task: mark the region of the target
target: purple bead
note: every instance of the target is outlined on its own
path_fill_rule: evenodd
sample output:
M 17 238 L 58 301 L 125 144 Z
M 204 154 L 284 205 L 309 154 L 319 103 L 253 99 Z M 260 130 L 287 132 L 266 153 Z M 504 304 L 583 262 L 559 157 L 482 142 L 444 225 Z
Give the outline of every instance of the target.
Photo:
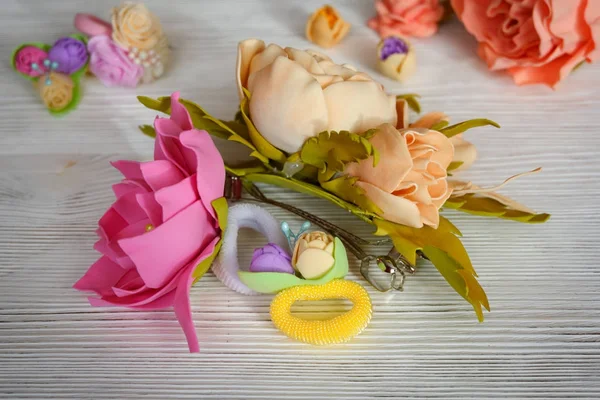
M 250 272 L 268 272 L 287 273 L 294 274 L 295 272 L 291 264 L 291 256 L 277 245 L 272 243 L 269 243 L 263 247 L 255 249 L 251 263 L 249 268 Z
M 404 54 L 408 53 L 409 49 L 408 45 L 405 41 L 398 37 L 391 36 L 384 39 L 383 44 L 381 51 L 380 57 L 383 62 L 389 57 L 394 54 Z
M 70 75 L 83 67 L 86 63 L 88 59 L 88 54 L 85 43 L 74 38 L 68 37 L 64 37 L 55 42 L 55 43 L 48 53 L 48 59 L 57 64 L 55 71 Z

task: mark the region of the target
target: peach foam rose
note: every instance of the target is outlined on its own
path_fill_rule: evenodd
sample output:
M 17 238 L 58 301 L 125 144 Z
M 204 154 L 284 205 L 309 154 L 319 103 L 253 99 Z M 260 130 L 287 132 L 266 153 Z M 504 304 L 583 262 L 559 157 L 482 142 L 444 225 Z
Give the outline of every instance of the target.
M 577 66 L 584 61 L 591 62 L 597 60 L 600 56 L 600 2 L 596 0 L 526 0 L 522 1 L 496 0 L 451 0 L 451 4 L 467 30 L 479 41 L 479 56 L 485 60 L 490 70 L 506 70 L 518 85 L 539 83 L 554 87 Z
M 383 38 L 393 35 L 421 37 L 429 37 L 433 35 L 437 32 L 438 24 L 444 14 L 444 8 L 439 2 L 439 0 L 378 0 L 375 4 L 377 16 L 368 21 L 368 26 L 376 31 Z
M 286 152 L 293 153 L 299 150 L 305 141 L 323 131 L 344 130 L 360 133 L 384 123 L 397 124 L 396 97 L 385 92 L 382 85 L 363 72 L 358 71 L 348 64 L 338 65 L 325 55 L 312 51 L 303 51 L 288 47 L 284 49 L 275 44 L 266 45 L 262 40 L 250 39 L 240 42 L 238 50 L 237 71 L 238 94 L 243 98 L 245 88 L 251 93 L 249 108 L 252 120 L 261 135 L 274 146 Z
M 439 221 L 439 210 L 451 193 L 447 180 L 447 169 L 454 156 L 454 148 L 450 140 L 440 132 L 424 128 L 410 128 L 398 130 L 390 124 L 384 124 L 379 127 L 377 133 L 369 140 L 380 153 L 379 163 L 374 167 L 372 158 L 355 163 L 349 164 L 346 170 L 347 174 L 360 178 L 356 185 L 363 189 L 367 197 L 381 209 L 381 216 L 390 221 L 417 228 L 427 225 L 437 228 Z

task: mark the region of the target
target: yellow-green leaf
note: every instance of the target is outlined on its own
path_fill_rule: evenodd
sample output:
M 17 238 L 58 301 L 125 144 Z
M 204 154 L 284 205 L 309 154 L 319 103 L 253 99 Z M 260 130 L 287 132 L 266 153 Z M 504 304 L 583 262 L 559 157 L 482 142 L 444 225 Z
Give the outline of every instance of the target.
M 245 180 L 255 183 L 265 183 L 307 194 L 327 200 L 338 206 L 351 212 L 356 216 L 366 222 L 373 223 L 371 219 L 375 216 L 374 214 L 364 210 L 346 201 L 316 185 L 304 182 L 291 178 L 286 178 L 278 175 L 254 173 L 256 174 L 249 174 L 244 177 Z
M 240 109 L 245 123 L 248 129 L 248 133 L 251 141 L 258 151 L 267 158 L 283 164 L 287 158 L 285 154 L 270 143 L 260 134 L 249 117 L 249 109 L 248 104 L 249 98 L 245 96 L 240 105 Z M 286 132 L 282 132 L 281 134 L 286 134 Z
M 420 95 L 413 93 L 408 93 L 410 94 L 406 94 L 398 95 L 395 97 L 398 99 L 404 99 L 407 103 L 410 109 L 417 113 L 421 113 L 421 108 L 420 104 L 416 98 L 420 98 Z
M 457 197 L 451 197 L 444 203 L 443 207 L 458 210 L 467 213 L 480 216 L 496 217 L 498 218 L 512 220 L 525 223 L 544 223 L 550 218 L 550 214 L 544 213 L 538 213 L 538 214 L 512 209 L 494 199 L 487 197 L 486 198 L 484 193 L 476 195 L 470 194 Z
M 460 233 L 456 227 L 443 217 L 437 229 L 426 226 L 422 228 L 414 228 L 378 219 L 373 220 L 378 229 L 374 234 L 381 236 L 388 235 L 392 240 L 396 249 L 411 263 L 415 265 L 417 251 L 422 251 L 426 257 L 430 260 L 453 288 L 470 303 L 472 304 L 480 320 L 484 319 L 481 310 L 482 303 L 489 311 L 489 305 L 483 290 L 475 278 L 477 276 L 466 250 L 456 235 Z
M 321 182 L 321 186 L 328 191 L 347 201 L 348 201 L 371 213 L 381 215 L 382 213 L 381 209 L 374 204 L 365 194 L 364 190 L 358 186 L 355 185 L 358 179 L 357 177 L 342 176 L 326 182 Z
M 378 152 L 368 139 L 374 135 L 376 131 L 369 131 L 364 135 L 360 135 L 344 131 L 337 132 L 333 131 L 328 132 L 324 131 L 315 136 L 308 139 L 304 144 L 300 152 L 300 158 L 305 164 L 314 166 L 320 170 L 324 181 L 328 180 L 337 172 L 343 171 L 347 163 L 363 160 L 373 156 L 375 165 L 378 158 Z
M 221 248 L 223 239 L 220 239 L 215 246 L 213 253 L 207 258 L 200 262 L 194 270 L 192 276 L 194 279 L 193 284 L 200 280 L 202 276 L 206 273 L 212 264 L 219 252 Z
M 486 310 L 490 311 L 489 303 L 484 290 L 476 279 L 475 276 L 465 269 L 455 260 L 445 252 L 433 246 L 428 245 L 424 247 L 423 252 L 454 290 L 473 306 L 475 312 L 478 318 L 479 322 L 483 322 L 484 318 L 482 309 L 482 305 Z
M 140 125 L 139 128 L 143 134 L 144 134 L 152 138 L 155 138 L 156 136 L 156 132 L 153 126 L 149 125 Z
M 499 124 L 491 120 L 487 119 L 474 119 L 466 121 L 454 125 L 448 126 L 439 131 L 449 138 L 473 128 L 485 126 L 493 126 L 497 128 L 501 128 Z
M 217 215 L 217 219 L 220 227 L 223 232 L 227 229 L 228 211 L 228 205 L 227 201 L 224 196 L 217 199 L 211 202 L 211 204 Z
M 146 107 L 150 109 L 162 112 L 168 114 L 170 113 L 170 98 L 167 97 L 163 97 L 159 99 L 155 99 L 145 96 L 137 96 L 138 101 Z
M 442 120 L 431 126 L 431 130 L 439 131 L 449 125 L 449 122 L 446 120 Z
M 233 168 L 235 167 L 230 167 L 226 165 L 225 168 L 227 172 L 233 175 L 240 177 L 250 174 L 255 173 L 260 173 L 265 172 L 267 171 L 264 165 L 259 165 L 247 167 L 241 167 Z
M 465 163 L 462 161 L 454 161 L 450 163 L 447 169 L 448 172 L 455 170 Z

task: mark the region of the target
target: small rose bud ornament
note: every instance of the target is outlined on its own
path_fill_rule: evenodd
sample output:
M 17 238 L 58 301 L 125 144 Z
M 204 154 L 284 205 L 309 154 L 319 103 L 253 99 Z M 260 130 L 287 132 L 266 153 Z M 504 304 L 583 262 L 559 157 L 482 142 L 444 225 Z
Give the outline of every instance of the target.
M 381 40 L 377 48 L 378 62 L 378 68 L 385 76 L 398 81 L 404 81 L 414 73 L 416 66 L 416 57 L 413 49 L 409 42 L 403 38 L 398 36 L 389 36 Z
M 346 35 L 350 28 L 350 24 L 343 20 L 335 8 L 326 4 L 313 13 L 309 18 L 306 25 L 306 35 L 307 39 L 321 47 L 326 48 L 332 47 L 341 41 Z
M 305 279 L 316 279 L 324 275 L 333 267 L 335 260 L 333 256 L 334 248 L 334 238 L 330 235 L 324 232 L 318 231 L 304 233 L 296 243 L 292 259 L 292 264 L 300 273 Z
M 273 243 L 269 243 L 263 247 L 255 249 L 249 268 L 250 272 L 268 272 L 287 273 L 294 274 L 294 269 L 291 264 L 291 258 L 287 252 L 277 245 Z

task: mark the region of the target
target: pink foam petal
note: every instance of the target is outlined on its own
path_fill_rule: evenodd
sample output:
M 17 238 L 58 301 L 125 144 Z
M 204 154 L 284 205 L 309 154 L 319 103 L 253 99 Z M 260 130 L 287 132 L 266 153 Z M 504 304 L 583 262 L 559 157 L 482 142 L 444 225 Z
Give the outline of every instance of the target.
M 155 197 L 155 193 L 146 193 L 137 195 L 137 200 L 141 208 L 143 209 L 150 220 L 150 223 L 154 226 L 160 225 L 163 221 L 163 211 L 161 205 L 157 202 Z
M 105 256 L 103 256 L 93 263 L 83 277 L 78 280 L 72 287 L 81 291 L 93 291 L 102 296 L 110 294 L 112 286 L 119 281 L 126 272 L 125 270 Z
M 192 120 L 189 113 L 185 107 L 179 101 L 179 92 L 174 92 L 171 96 L 171 119 L 183 130 L 189 130 L 193 128 Z
M 146 192 L 140 186 L 131 182 L 124 181 L 119 183 L 112 186 L 113 193 L 114 193 L 117 199 L 127 194 L 132 192 L 139 193 Z
M 113 203 L 111 208 L 117 212 L 123 219 L 129 225 L 148 218 L 147 214 L 144 210 L 140 205 L 138 201 L 138 197 L 139 195 L 134 192 L 131 192 L 121 197 Z
M 158 297 L 154 298 L 150 301 L 132 305 L 118 303 L 113 301 L 117 297 L 107 298 L 88 297 L 89 304 L 95 307 L 110 307 L 121 306 L 137 310 L 149 310 L 149 311 L 163 309 L 172 306 L 175 298 L 175 290 L 171 289 L 169 293 L 162 294 Z
M 101 234 L 101 238 L 102 237 L 109 241 L 113 238 L 120 232 L 128 226 L 127 222 L 115 209 L 111 207 L 105 213 L 100 219 L 98 223 Z
M 216 245 L 220 238 L 216 237 L 212 241 L 204 250 L 198 258 L 187 267 L 182 275 L 176 290 L 174 305 L 175 314 L 183 330 L 187 340 L 190 352 L 194 353 L 199 351 L 199 344 L 192 317 L 189 294 L 194 278 L 193 273 L 197 265 L 211 255 L 214 251 Z
M 197 190 L 195 175 L 182 180 L 178 183 L 168 187 L 161 189 L 155 193 L 155 198 L 157 202 L 162 208 L 163 221 L 168 220 L 176 214 L 190 205 L 199 198 Z
M 140 165 L 140 170 L 145 182 L 149 185 L 152 190 L 156 191 L 162 188 L 175 184 L 185 178 L 180 169 L 171 162 L 167 160 L 156 160 L 158 161 L 145 162 Z
M 143 282 L 141 278 L 139 278 L 139 281 L 142 282 L 142 286 L 140 286 L 135 289 L 122 289 L 118 287 L 112 287 L 112 290 L 114 294 L 118 297 L 125 297 L 139 294 L 149 290 L 144 284 L 143 286 Z
M 133 261 L 146 285 L 151 288 L 158 288 L 164 285 L 175 274 L 196 255 L 216 236 L 216 232 L 212 225 L 212 219 L 200 201 L 197 201 L 161 225 L 142 235 L 120 240 L 119 245 Z
M 175 122 L 170 119 L 164 118 L 157 118 L 154 125 L 157 135 L 155 143 L 155 159 L 159 156 L 163 156 L 168 160 L 175 164 L 186 176 L 191 174 L 190 170 L 187 165 L 183 154 L 183 150 L 179 141 L 179 135 L 181 131 L 180 127 Z
M 121 172 L 125 178 L 129 181 L 135 182 L 137 184 L 141 187 L 145 188 L 146 190 L 150 190 L 150 188 L 145 181 L 140 167 L 142 163 L 135 161 L 121 160 L 119 161 L 111 162 L 111 165 Z
M 193 161 L 194 164 L 197 177 L 197 187 L 198 191 L 201 195 L 201 199 L 204 205 L 211 215 L 216 219 L 216 214 L 211 204 L 215 200 L 223 196 L 225 180 L 225 172 L 224 161 L 211 138 L 207 132 L 193 129 L 182 133 L 180 138 L 182 145 L 193 151 L 195 157 Z

